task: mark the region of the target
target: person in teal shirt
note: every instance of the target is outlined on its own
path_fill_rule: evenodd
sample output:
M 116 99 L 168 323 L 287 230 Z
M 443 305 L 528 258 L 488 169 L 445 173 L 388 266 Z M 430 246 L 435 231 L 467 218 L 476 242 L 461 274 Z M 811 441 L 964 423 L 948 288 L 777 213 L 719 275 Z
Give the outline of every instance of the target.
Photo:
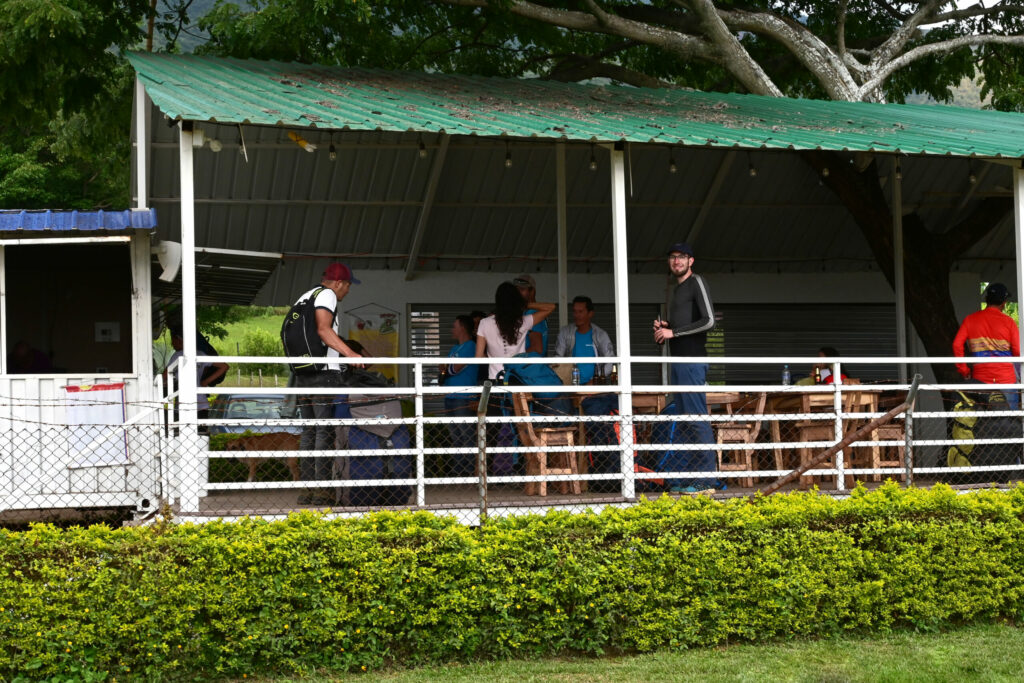
M 477 366 L 457 363 L 455 359 L 475 357 L 476 348 L 475 337 L 475 326 L 472 318 L 467 315 L 459 315 L 453 322 L 451 333 L 456 343 L 448 354 L 449 361 L 446 368 L 444 385 L 448 387 L 469 387 L 478 385 Z M 463 391 L 446 395 L 444 400 L 446 415 L 453 417 L 470 417 L 475 416 L 480 395 Z M 469 448 L 475 445 L 476 426 L 470 423 L 450 423 L 448 426 L 452 448 Z M 459 477 L 468 477 L 474 475 L 476 455 L 472 453 L 453 454 L 450 476 Z
M 583 357 L 592 358 L 611 357 L 616 354 L 608 333 L 592 322 L 594 315 L 594 304 L 588 296 L 576 296 L 572 303 L 572 313 L 573 323 L 560 329 L 556 342 L 555 355 L 561 357 Z M 609 416 L 617 406 L 617 397 L 611 393 L 590 395 L 581 402 L 581 409 L 584 415 Z M 613 425 L 607 421 L 585 422 L 586 443 L 594 445 L 612 445 L 617 443 Z M 596 474 L 614 474 L 620 471 L 619 455 L 611 451 L 592 451 L 590 472 Z M 577 363 L 581 384 L 592 384 L 598 363 Z M 593 492 L 613 492 L 620 486 L 616 480 L 593 480 L 590 486 Z M 610 364 L 603 363 L 602 368 L 605 377 L 610 377 Z
M 542 356 L 548 356 L 548 324 L 546 320 L 542 320 L 531 328 L 525 352 L 535 352 Z M 523 315 L 537 313 L 535 306 L 536 298 L 536 286 L 534 278 L 528 274 L 522 274 L 512 281 L 527 302 L 527 309 Z

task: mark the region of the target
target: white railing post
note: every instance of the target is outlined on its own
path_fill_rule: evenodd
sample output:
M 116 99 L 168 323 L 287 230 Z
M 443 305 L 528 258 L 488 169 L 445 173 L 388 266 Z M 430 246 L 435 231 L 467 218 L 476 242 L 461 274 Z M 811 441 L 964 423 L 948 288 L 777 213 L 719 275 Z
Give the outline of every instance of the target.
M 425 458 L 424 451 L 425 447 L 423 387 L 423 362 L 417 362 L 413 367 L 414 387 L 415 395 L 414 399 L 416 434 L 416 502 L 418 507 L 422 507 L 426 504 L 425 497 Z
M 836 418 L 834 424 L 834 438 L 837 443 L 844 438 L 843 423 L 842 367 L 840 362 L 834 362 L 833 366 L 834 408 Z M 844 464 L 846 450 L 841 450 L 836 453 L 836 491 L 845 491 Z

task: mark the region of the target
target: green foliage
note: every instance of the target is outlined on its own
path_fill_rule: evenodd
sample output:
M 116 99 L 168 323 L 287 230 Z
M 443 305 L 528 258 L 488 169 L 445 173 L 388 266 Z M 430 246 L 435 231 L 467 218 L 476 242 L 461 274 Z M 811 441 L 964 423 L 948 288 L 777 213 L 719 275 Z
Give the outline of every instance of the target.
M 62 531 L 43 524 L 21 533 L 0 531 L 0 676 L 45 677 L 75 671 L 149 680 L 234 677 L 278 671 L 367 670 L 385 666 L 576 653 L 675 650 L 714 644 L 909 628 L 928 630 L 959 622 L 1019 618 L 1024 608 L 1024 488 L 959 495 L 948 488 L 902 490 L 891 484 L 869 493 L 860 488 L 846 501 L 805 493 L 720 503 L 704 498 L 655 501 L 596 514 L 553 513 L 496 520 L 476 530 L 426 513 L 379 513 L 359 519 L 328 521 L 308 512 L 272 524 L 261 520 L 112 530 L 103 526 Z

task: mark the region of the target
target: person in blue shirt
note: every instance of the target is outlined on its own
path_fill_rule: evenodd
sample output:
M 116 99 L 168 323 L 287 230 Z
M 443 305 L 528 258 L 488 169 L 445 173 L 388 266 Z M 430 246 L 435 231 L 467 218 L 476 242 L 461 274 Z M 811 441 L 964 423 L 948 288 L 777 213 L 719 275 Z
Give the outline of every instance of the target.
M 610 337 L 603 329 L 593 323 L 594 305 L 590 297 L 578 296 L 573 299 L 572 310 L 573 323 L 560 329 L 556 343 L 555 355 L 562 357 L 587 357 L 591 358 L 612 357 L 615 353 Z M 580 403 L 583 415 L 608 416 L 618 407 L 615 394 L 591 394 Z M 593 445 L 613 445 L 618 443 L 612 422 L 587 422 L 585 426 L 586 443 Z M 614 474 L 620 471 L 619 455 L 611 451 L 593 451 L 590 456 L 591 463 L 590 472 L 596 474 Z M 581 384 L 593 384 L 599 364 L 606 379 L 611 376 L 611 366 L 607 363 L 593 363 L 577 362 Z M 590 483 L 590 490 L 597 492 L 612 492 L 619 487 L 619 482 L 612 480 L 595 480 Z
M 545 319 L 531 327 L 525 352 L 535 352 L 542 356 L 548 356 L 548 324 Z M 527 308 L 523 315 L 536 313 L 538 310 L 535 305 L 536 301 L 536 286 L 534 278 L 528 274 L 522 274 L 512 281 L 527 302 Z
M 478 385 L 477 366 L 457 363 L 456 358 L 474 358 L 476 353 L 475 326 L 472 318 L 467 315 L 459 315 L 453 322 L 451 334 L 456 343 L 448 354 L 449 361 L 442 374 L 445 386 L 455 388 L 473 387 Z M 451 417 L 475 417 L 479 398 L 478 394 L 460 391 L 445 396 L 445 414 Z M 452 423 L 448 425 L 452 448 L 470 448 L 476 444 L 476 425 L 469 423 Z M 476 455 L 472 453 L 453 454 L 451 476 L 458 477 L 474 476 Z

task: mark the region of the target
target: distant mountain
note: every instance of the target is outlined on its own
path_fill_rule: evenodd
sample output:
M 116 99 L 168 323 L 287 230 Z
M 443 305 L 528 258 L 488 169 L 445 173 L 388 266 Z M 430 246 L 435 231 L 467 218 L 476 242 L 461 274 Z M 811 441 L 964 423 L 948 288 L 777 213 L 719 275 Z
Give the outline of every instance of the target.
M 940 103 L 971 109 L 980 109 L 990 104 L 990 96 L 982 100 L 981 91 L 980 75 L 973 79 L 965 77 L 957 87 L 952 89 L 953 93 L 953 98 L 951 102 Z M 927 94 L 912 94 L 905 99 L 908 104 L 941 104 Z

